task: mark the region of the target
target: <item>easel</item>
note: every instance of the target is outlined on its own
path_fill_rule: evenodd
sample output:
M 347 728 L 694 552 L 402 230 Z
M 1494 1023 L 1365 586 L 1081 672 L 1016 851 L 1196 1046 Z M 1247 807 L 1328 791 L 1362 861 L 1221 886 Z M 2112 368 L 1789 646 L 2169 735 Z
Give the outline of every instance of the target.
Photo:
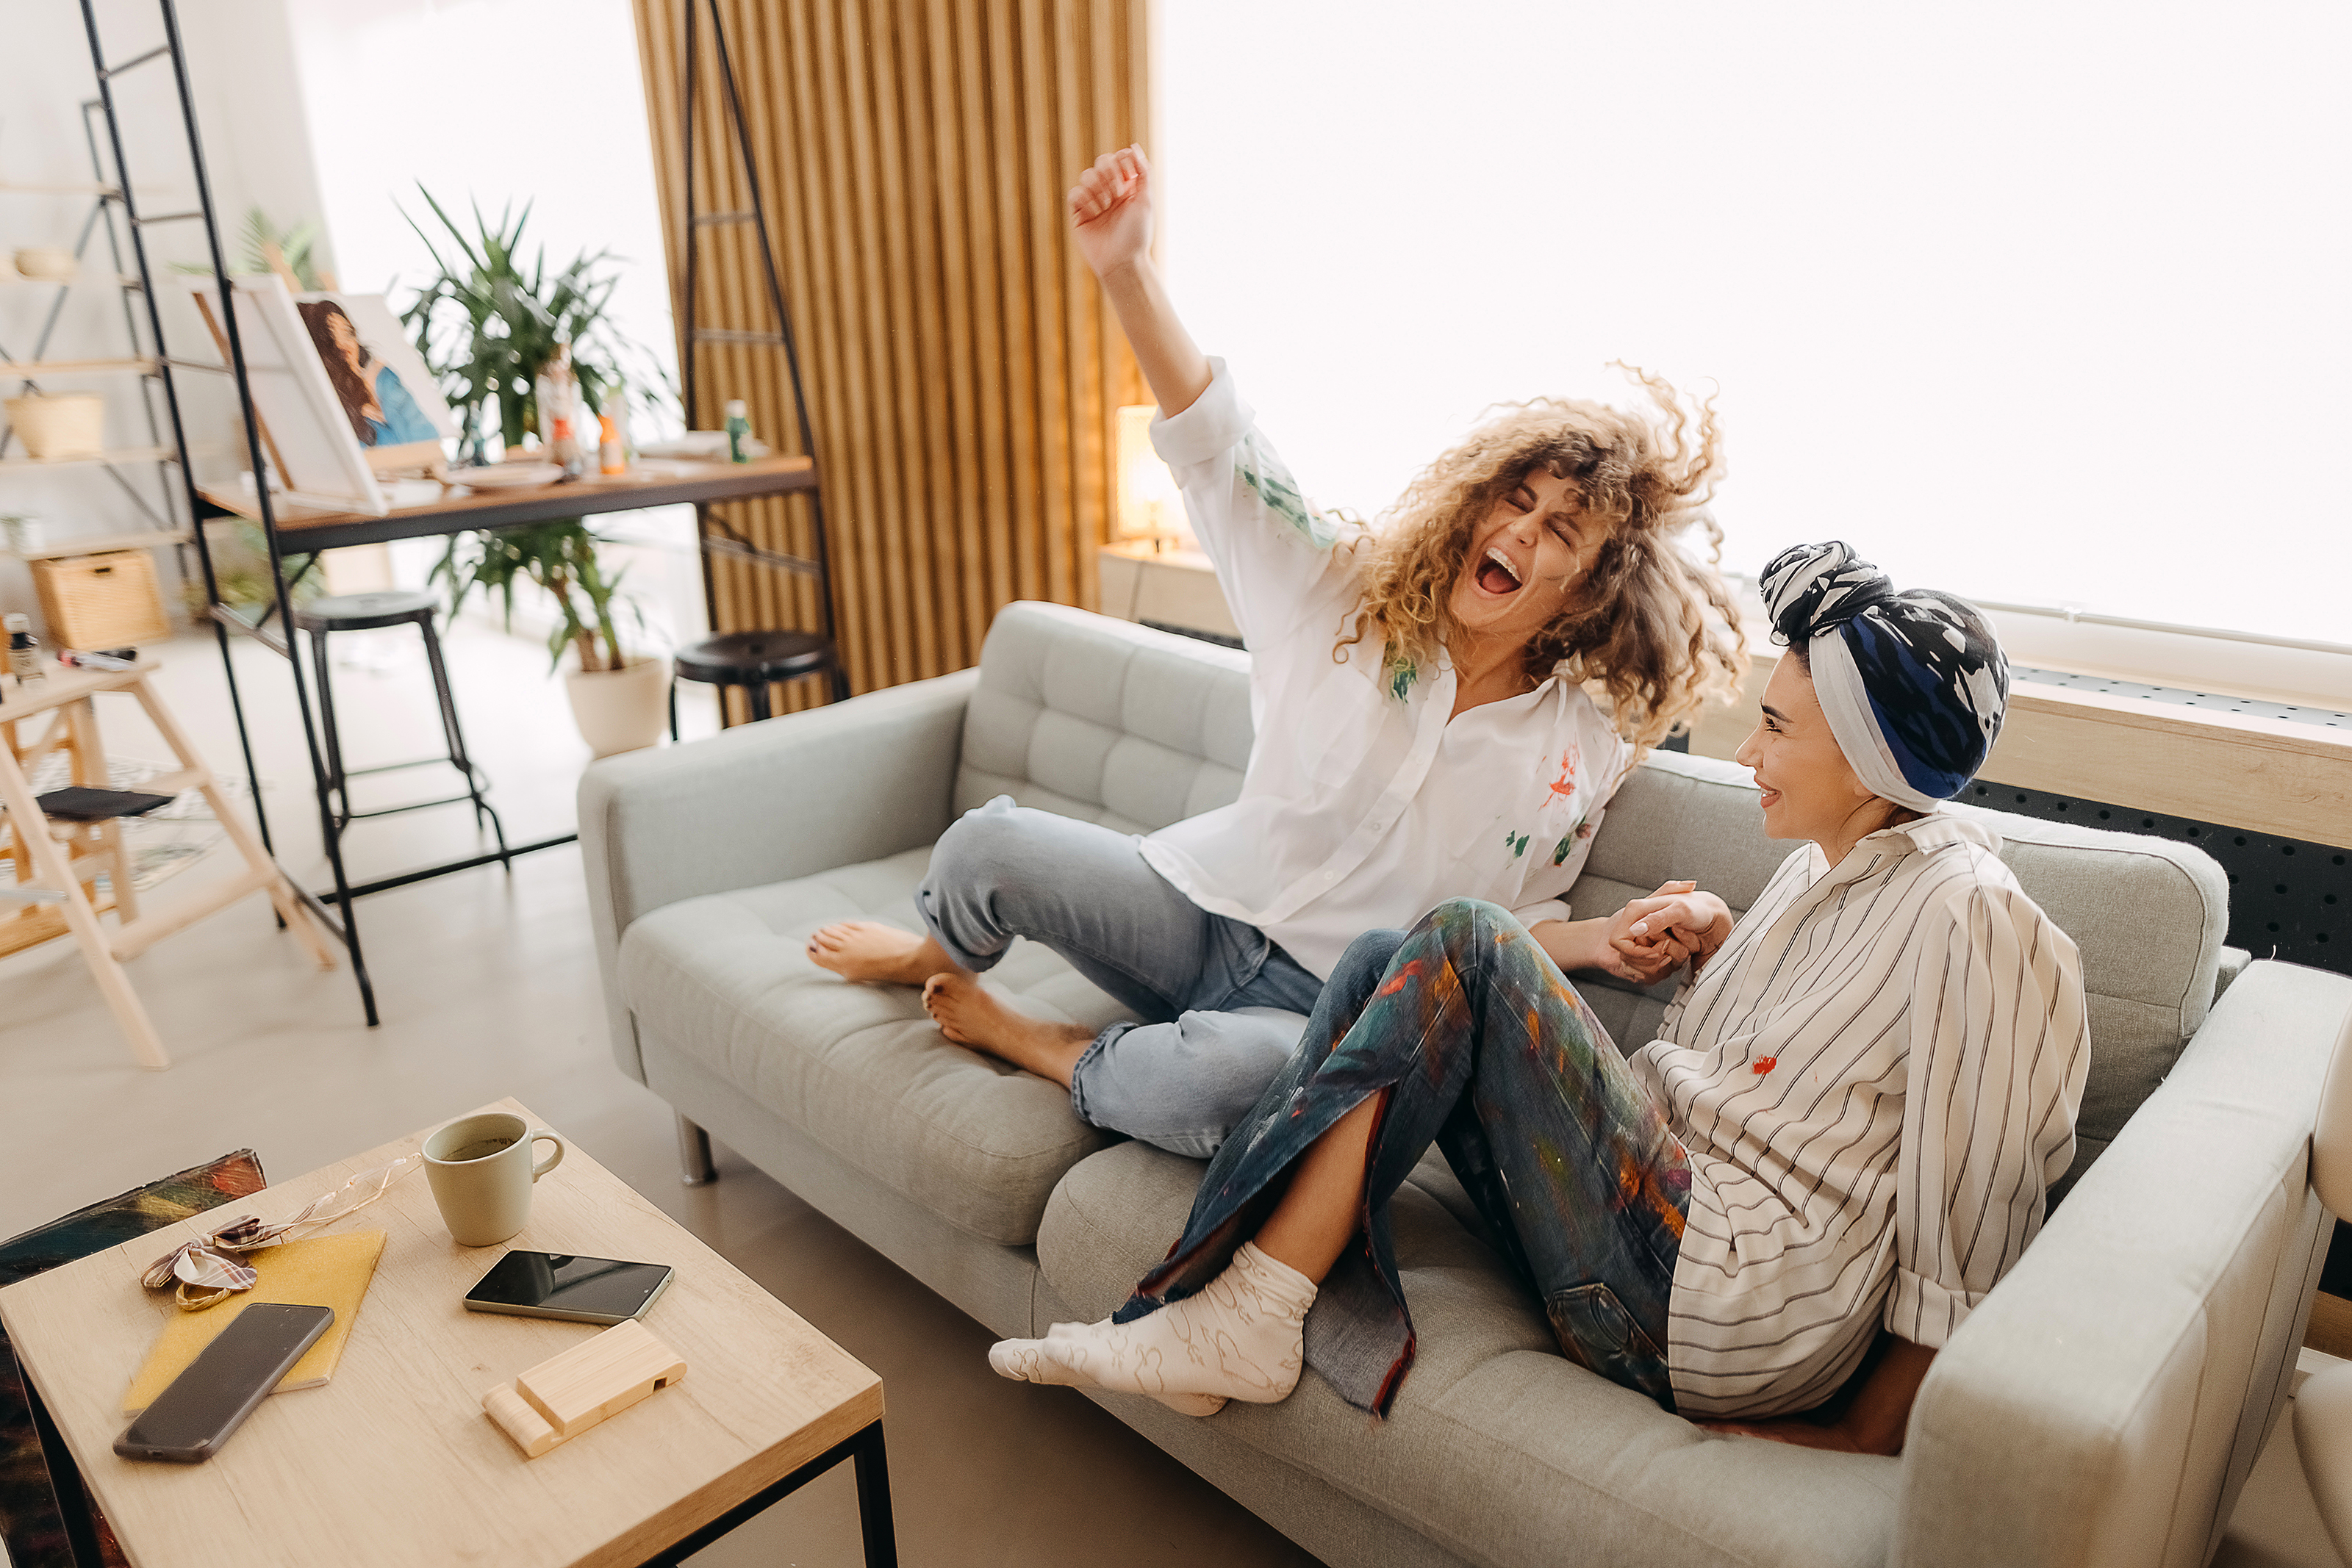
M 0 888 L 0 956 L 68 933 L 73 936 L 141 1066 L 160 1070 L 171 1064 L 152 1023 L 121 965 L 163 938 L 256 891 L 267 891 L 279 916 L 323 969 L 334 967 L 335 955 L 280 870 L 254 836 L 147 681 L 159 666 L 146 662 L 121 672 L 53 667 L 45 679 L 27 684 L 0 676 L 0 838 L 12 855 L 16 883 Z M 144 791 L 166 796 L 198 789 L 247 865 L 242 874 L 142 915 L 118 818 L 92 822 L 58 821 L 41 813 L 27 772 L 47 756 L 68 755 L 74 785 L 107 789 L 107 769 L 92 697 L 102 691 L 131 694 L 181 765 L 180 770 L 146 781 Z M 38 739 L 21 740 L 19 727 L 47 715 L 49 722 Z M 101 873 L 109 880 L 108 894 L 100 898 L 94 884 Z M 116 916 L 111 933 L 99 920 L 107 912 Z

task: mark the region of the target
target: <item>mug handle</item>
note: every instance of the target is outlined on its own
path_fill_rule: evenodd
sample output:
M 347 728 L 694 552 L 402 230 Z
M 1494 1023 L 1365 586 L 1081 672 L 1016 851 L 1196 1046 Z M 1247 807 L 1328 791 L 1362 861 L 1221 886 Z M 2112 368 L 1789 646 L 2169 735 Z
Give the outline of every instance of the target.
M 562 1137 L 542 1128 L 533 1130 L 529 1140 L 533 1145 L 541 1141 L 552 1142 L 556 1146 L 555 1155 L 531 1167 L 531 1178 L 534 1183 L 561 1164 L 567 1151 L 567 1147 Z

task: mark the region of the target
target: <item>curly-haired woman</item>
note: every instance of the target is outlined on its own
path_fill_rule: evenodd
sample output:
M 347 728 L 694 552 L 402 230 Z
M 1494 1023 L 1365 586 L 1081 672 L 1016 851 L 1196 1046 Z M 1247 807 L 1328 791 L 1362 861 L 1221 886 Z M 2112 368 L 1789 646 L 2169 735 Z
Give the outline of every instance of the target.
M 1689 954 L 1674 934 L 1631 932 L 1679 883 L 1611 915 L 1575 921 L 1563 902 L 1611 795 L 1641 752 L 1745 674 L 1733 602 L 1717 573 L 1683 549 L 1685 534 L 1721 538 L 1703 509 L 1718 465 L 1712 409 L 1688 419 L 1663 382 L 1643 378 L 1655 408 L 1635 414 L 1590 402 L 1545 399 L 1505 411 L 1421 474 L 1375 532 L 1337 521 L 1307 503 L 1219 362 L 1204 356 L 1181 324 L 1150 262 L 1150 172 L 1139 147 L 1101 157 L 1069 194 L 1077 244 L 1116 310 L 1162 413 L 1152 430 L 1251 651 L 1255 741 L 1238 800 L 1141 838 L 998 799 L 968 814 L 940 839 L 918 900 L 926 936 L 868 921 L 826 926 L 808 945 L 814 961 L 850 979 L 926 985 L 925 1002 L 947 1035 L 1069 1086 L 1081 1117 L 1184 1154 L 1211 1154 L 1286 1061 L 1330 969 L 1361 931 L 1406 924 L 1447 897 L 1469 895 L 1512 910 L 1562 969 L 1598 967 L 1647 982 Z M 978 984 L 1017 935 L 1042 941 L 1144 1020 L 1096 1031 L 1014 1013 Z
M 2091 1046 L 2076 946 L 2021 889 L 1980 821 L 1941 808 L 1978 770 L 2000 728 L 2007 694 L 2006 663 L 1980 614 L 1932 591 L 1896 594 L 1881 572 L 1833 543 L 1789 550 L 1766 570 L 1764 595 L 1788 646 L 1739 760 L 1755 771 L 1766 834 L 1801 841 L 1735 928 L 1721 902 L 1695 892 L 1653 917 L 1728 936 L 1668 1009 L 1654 1040 L 1622 1055 L 1553 963 L 1506 910 L 1448 901 L 1407 932 L 1368 932 L 1337 966 L 1297 1054 L 1208 1167 L 1182 1239 L 1112 1320 L 998 1344 L 990 1359 L 1004 1376 L 1146 1393 L 1189 1415 L 1286 1397 L 1308 1364 L 1352 1405 L 1385 1415 L 1412 1362 L 1416 1343 L 1391 1246 L 1387 1203 L 1433 1141 L 1443 1149 L 1504 1258 L 1540 1303 L 1561 1351 L 1591 1371 L 1718 1428 L 1815 1446 L 1895 1453 L 1928 1363 L 2039 1232 L 2050 1185 L 2070 1164 Z

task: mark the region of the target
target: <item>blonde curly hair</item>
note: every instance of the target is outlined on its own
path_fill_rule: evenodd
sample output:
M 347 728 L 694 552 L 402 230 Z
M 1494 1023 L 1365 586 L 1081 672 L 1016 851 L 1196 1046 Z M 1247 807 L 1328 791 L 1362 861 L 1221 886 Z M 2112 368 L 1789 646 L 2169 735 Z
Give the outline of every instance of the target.
M 1337 662 L 1370 632 L 1379 634 L 1391 664 L 1429 663 L 1457 631 L 1447 608 L 1477 526 L 1538 467 L 1570 482 L 1582 516 L 1603 522 L 1609 531 L 1591 570 L 1560 613 L 1530 641 L 1525 654 L 1528 676 L 1538 682 L 1563 660 L 1636 747 L 1651 748 L 1692 719 L 1707 701 L 1735 699 L 1748 669 L 1736 603 L 1712 563 L 1719 559 L 1723 533 L 1705 507 L 1721 471 L 1719 433 L 1712 398 L 1689 413 L 1668 382 L 1624 365 L 1648 393 L 1654 409 L 1633 413 L 1587 401 L 1546 398 L 1504 406 L 1461 444 L 1429 465 L 1358 541 L 1362 599 L 1332 653 Z M 1682 547 L 1694 531 L 1706 539 L 1706 562 Z

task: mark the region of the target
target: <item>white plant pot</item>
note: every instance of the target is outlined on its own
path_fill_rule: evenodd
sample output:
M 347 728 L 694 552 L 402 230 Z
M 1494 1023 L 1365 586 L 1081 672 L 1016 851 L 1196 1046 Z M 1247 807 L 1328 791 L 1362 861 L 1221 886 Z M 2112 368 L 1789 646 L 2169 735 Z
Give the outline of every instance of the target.
M 595 757 L 602 758 L 656 745 L 667 726 L 669 667 L 665 657 L 643 657 L 617 671 L 586 672 L 572 670 L 565 673 L 565 689 L 579 731 Z

